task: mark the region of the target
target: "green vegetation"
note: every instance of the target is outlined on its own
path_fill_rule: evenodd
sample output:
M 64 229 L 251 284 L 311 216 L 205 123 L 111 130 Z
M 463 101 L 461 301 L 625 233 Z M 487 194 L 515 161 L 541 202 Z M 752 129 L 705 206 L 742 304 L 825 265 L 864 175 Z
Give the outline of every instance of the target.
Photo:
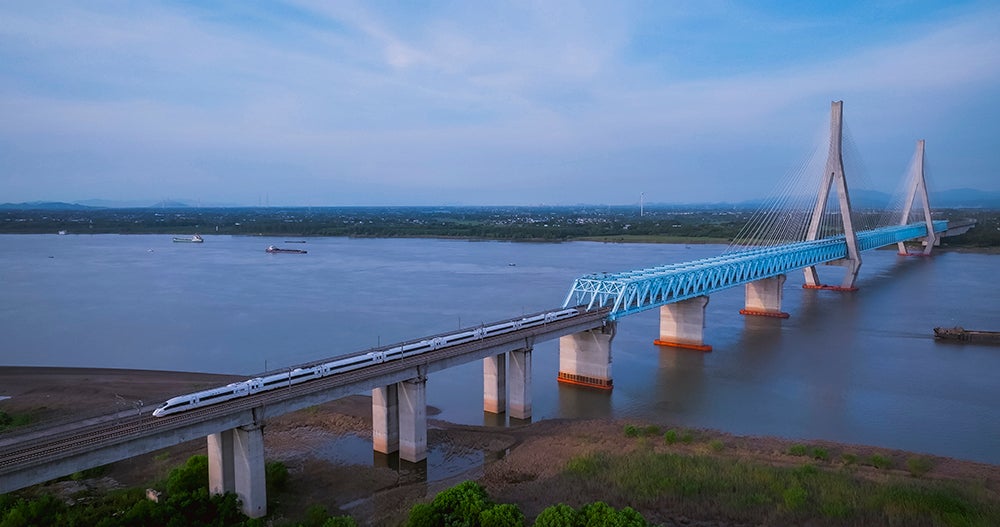
M 932 467 L 932 463 L 930 459 L 923 457 L 912 457 L 907 460 L 907 467 L 911 475 L 915 477 L 921 477 L 929 472 Z
M 604 242 L 677 243 L 729 243 L 751 219 L 755 211 L 750 209 L 691 207 L 647 207 L 642 217 L 635 207 L 621 206 L 608 207 L 580 206 L 576 207 L 381 207 L 257 208 L 17 209 L 0 209 L 0 234 L 51 233 L 64 230 L 71 234 L 191 234 L 195 232 L 230 235 L 388 237 L 436 237 L 501 240 L 547 241 L 588 240 Z M 978 220 L 978 226 L 964 235 L 946 239 L 944 246 L 977 248 L 1000 247 L 1000 211 L 962 209 L 941 211 L 937 217 L 961 220 L 968 218 Z
M 421 503 L 412 507 L 405 526 L 410 527 L 521 527 L 527 525 L 524 515 L 515 504 L 493 504 L 482 485 L 472 481 L 467 481 L 441 492 L 429 503 Z M 628 507 L 618 510 L 598 500 L 577 509 L 565 504 L 552 505 L 541 512 L 532 524 L 536 527 L 600 527 L 604 526 L 627 527 L 645 527 L 649 525 L 639 513 Z
M 889 458 L 880 454 L 872 454 L 868 460 L 868 464 L 876 468 L 881 469 L 885 469 L 892 468 L 893 464 L 892 460 Z
M 224 527 L 263 527 L 266 523 L 261 519 L 249 519 L 241 511 L 241 505 L 235 494 L 210 495 L 208 491 L 208 464 L 206 456 L 198 455 L 190 458 L 182 465 L 171 470 L 166 479 L 154 487 L 165 489 L 164 495 L 155 501 L 148 498 L 144 489 L 126 489 L 112 491 L 102 495 L 73 495 L 74 505 L 48 494 L 33 496 L 20 496 L 14 493 L 0 495 L 0 527 L 22 527 L 40 525 L 94 526 L 101 527 L 136 526 L 194 527 L 201 526 Z M 325 510 L 312 508 L 307 513 L 305 523 L 287 524 L 305 527 L 355 527 L 355 522 L 349 517 L 330 517 Z M 267 481 L 269 491 L 280 488 L 287 479 L 287 469 L 279 462 L 267 462 L 265 471 L 268 478 L 276 477 L 279 481 Z M 91 469 L 74 475 L 76 479 L 100 475 L 103 469 Z
M 716 456 L 659 453 L 646 450 L 618 456 L 599 454 L 576 457 L 567 464 L 566 474 L 571 484 L 581 486 L 611 502 L 620 501 L 631 503 L 638 509 L 669 509 L 680 514 L 696 514 L 701 510 L 714 510 L 718 516 L 753 524 L 766 519 L 769 524 L 785 525 L 801 523 L 807 519 L 817 525 L 1000 525 L 1000 505 L 990 500 L 982 488 L 970 485 L 909 480 L 891 480 L 879 483 L 861 478 L 850 472 L 837 470 L 822 470 L 810 464 L 795 468 L 779 467 Z
M 807 453 L 807 448 L 805 445 L 797 444 L 792 446 L 789 450 L 789 454 L 797 456 L 805 456 Z
M 4 411 L 0 410 L 0 432 L 2 432 L 15 428 L 28 425 L 32 422 L 31 416 L 26 414 L 19 414 L 11 415 Z

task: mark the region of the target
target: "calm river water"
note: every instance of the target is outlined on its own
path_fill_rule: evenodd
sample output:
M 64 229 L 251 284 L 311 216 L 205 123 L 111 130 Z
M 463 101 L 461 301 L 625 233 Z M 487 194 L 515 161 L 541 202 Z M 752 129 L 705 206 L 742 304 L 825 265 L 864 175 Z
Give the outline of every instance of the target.
M 723 246 L 574 243 L 515 243 L 417 239 L 309 238 L 305 244 L 287 244 L 285 238 L 206 236 L 203 244 L 172 243 L 172 237 L 152 235 L 0 235 L 0 335 L 0 365 L 134 368 L 248 374 L 562 305 L 574 278 L 591 272 L 628 270 L 719 255 Z M 931 334 L 935 325 L 1000 330 L 1000 256 L 941 252 L 932 258 L 901 258 L 892 251 L 864 252 L 857 293 L 803 290 L 801 272 L 789 275 L 785 288 L 786 321 L 741 316 L 742 287 L 713 295 L 708 306 L 706 340 L 715 350 L 705 353 L 656 347 L 658 315 L 655 309 L 621 320 L 613 346 L 614 391 L 605 393 L 557 384 L 558 342 L 539 343 L 533 355 L 533 418 L 633 417 L 682 426 L 715 428 L 733 433 L 870 444 L 1000 464 L 1000 347 L 936 343 Z M 430 375 L 427 388 L 428 404 L 441 410 L 437 418 L 464 424 L 483 424 L 481 362 Z M 308 250 L 306 255 L 264 253 L 269 244 Z M 841 268 L 820 269 L 827 282 L 840 283 Z M 370 446 L 353 446 L 370 459 Z

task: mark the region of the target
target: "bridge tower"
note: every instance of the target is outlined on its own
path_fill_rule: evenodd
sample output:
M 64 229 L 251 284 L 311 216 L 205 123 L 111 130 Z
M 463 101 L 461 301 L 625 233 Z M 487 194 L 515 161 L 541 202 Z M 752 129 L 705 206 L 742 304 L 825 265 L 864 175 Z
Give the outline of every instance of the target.
M 847 258 L 828 263 L 831 265 L 845 266 L 847 271 L 841 286 L 827 286 L 820 283 L 815 266 L 805 267 L 805 288 L 841 290 L 846 291 L 856 290 L 855 283 L 861 262 L 857 239 L 852 222 L 850 200 L 844 172 L 842 152 L 842 101 L 832 101 L 831 107 L 830 142 L 828 156 L 818 198 L 812 214 L 806 240 L 811 241 L 826 236 L 826 233 L 820 233 L 820 225 L 826 210 L 831 186 L 836 185 L 847 250 Z
M 907 225 L 914 200 L 919 192 L 923 205 L 923 214 L 928 234 L 925 240 L 925 246 L 922 254 L 927 256 L 931 253 L 933 246 L 939 244 L 939 237 L 935 234 L 930 211 L 928 194 L 924 172 L 924 154 L 925 140 L 918 140 L 915 155 L 915 161 L 912 171 L 910 183 L 905 205 L 899 225 Z M 900 255 L 905 255 L 909 254 L 903 241 L 897 243 Z

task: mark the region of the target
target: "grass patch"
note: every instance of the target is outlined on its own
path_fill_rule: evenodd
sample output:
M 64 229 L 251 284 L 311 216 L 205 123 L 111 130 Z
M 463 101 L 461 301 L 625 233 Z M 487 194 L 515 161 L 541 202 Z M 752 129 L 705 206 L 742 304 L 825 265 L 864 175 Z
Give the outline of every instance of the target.
M 846 465 L 851 465 L 856 464 L 858 460 L 858 455 L 851 453 L 843 453 L 841 457 L 843 461 Z
M 621 455 L 603 454 L 580 456 L 569 462 L 563 475 L 579 479 L 580 485 L 600 491 L 604 501 L 621 500 L 642 511 L 644 506 L 660 509 L 667 507 L 681 514 L 695 514 L 711 509 L 715 515 L 743 522 L 776 524 L 801 524 L 804 519 L 828 519 L 838 525 L 1000 525 L 1000 504 L 975 485 L 912 479 L 892 476 L 882 482 L 861 478 L 851 471 L 823 470 L 811 464 L 794 467 L 780 467 L 744 460 L 726 459 L 710 454 L 657 453 L 645 450 Z
M 719 440 L 713 440 L 709 442 L 709 448 L 714 452 L 720 452 L 723 450 L 724 446 L 723 442 Z

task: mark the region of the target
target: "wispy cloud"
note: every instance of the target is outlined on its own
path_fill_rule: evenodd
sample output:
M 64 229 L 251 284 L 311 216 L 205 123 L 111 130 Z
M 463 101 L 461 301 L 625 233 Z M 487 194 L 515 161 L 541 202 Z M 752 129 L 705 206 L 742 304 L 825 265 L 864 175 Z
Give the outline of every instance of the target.
M 959 110 L 979 103 L 996 111 L 1000 72 L 1000 9 L 974 3 L 939 20 L 885 21 L 886 31 L 851 29 L 854 39 L 838 54 L 826 38 L 810 39 L 810 31 L 829 29 L 830 21 L 807 13 L 776 13 L 727 4 L 604 4 L 561 2 L 491 4 L 463 3 L 422 6 L 299 0 L 265 5 L 139 4 L 106 8 L 77 3 L 5 4 L 0 7 L 0 157 L 9 162 L 0 175 L 0 192 L 17 190 L 22 199 L 41 199 L 46 184 L 94 194 L 59 197 L 78 200 L 106 193 L 102 181 L 134 197 L 210 193 L 219 201 L 245 200 L 267 189 L 273 202 L 305 203 L 324 195 L 337 203 L 405 202 L 419 188 L 443 201 L 491 202 L 630 201 L 638 185 L 648 193 L 685 199 L 738 199 L 758 190 L 746 175 L 790 164 L 803 148 L 803 136 L 822 124 L 830 99 L 847 99 L 848 118 L 879 144 L 898 140 L 903 150 L 920 132 L 956 126 L 949 120 Z M 741 38 L 718 30 L 750 26 L 763 32 Z M 992 181 L 973 173 L 968 187 Z M 74 185 L 88 169 L 87 186 Z M 606 186 L 611 177 L 628 184 Z M 698 177 L 697 187 L 680 177 Z M 876 168 L 889 163 L 877 156 Z

